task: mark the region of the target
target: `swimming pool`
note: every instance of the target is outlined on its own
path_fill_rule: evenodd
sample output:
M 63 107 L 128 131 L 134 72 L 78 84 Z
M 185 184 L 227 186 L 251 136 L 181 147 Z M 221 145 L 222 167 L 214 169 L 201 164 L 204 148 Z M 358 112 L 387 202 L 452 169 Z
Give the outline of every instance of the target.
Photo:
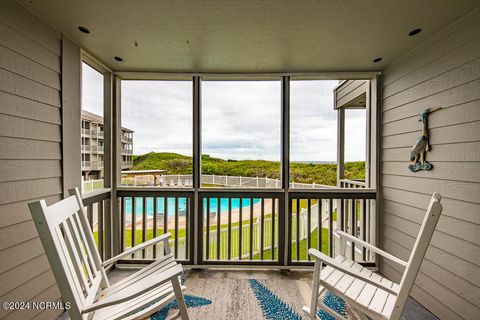
M 168 215 L 173 215 L 175 208 L 175 198 L 157 198 L 157 214 L 164 214 L 165 210 L 165 200 L 167 200 Z M 178 198 L 178 211 L 179 215 L 186 215 L 187 198 Z M 146 197 L 146 210 L 147 216 L 153 216 L 154 206 L 154 198 L 150 198 Z M 137 198 L 135 204 L 135 212 L 137 216 L 141 216 L 143 212 L 143 198 Z M 218 198 L 210 198 L 210 213 L 217 213 L 218 203 Z M 132 214 L 132 198 L 125 198 L 125 210 L 126 214 Z M 220 212 L 228 212 L 228 199 L 224 198 L 220 198 Z M 240 198 L 232 198 L 231 205 L 232 210 L 240 208 Z M 250 199 L 242 199 L 242 208 L 250 206 Z M 260 199 L 253 199 L 253 204 L 259 203 Z M 204 201 L 204 208 L 206 208 L 206 198 Z

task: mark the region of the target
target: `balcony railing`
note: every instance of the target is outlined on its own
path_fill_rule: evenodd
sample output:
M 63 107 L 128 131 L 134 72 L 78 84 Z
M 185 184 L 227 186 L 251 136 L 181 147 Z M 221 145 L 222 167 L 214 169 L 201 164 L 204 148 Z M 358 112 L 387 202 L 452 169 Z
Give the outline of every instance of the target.
M 313 265 L 307 251 L 312 247 L 334 257 L 339 246 L 335 231 L 342 230 L 373 244 L 376 240 L 375 223 L 376 190 L 365 188 L 365 182 L 353 180 L 341 180 L 342 188 L 330 186 L 288 189 L 274 189 L 261 177 L 258 183 L 264 188 L 253 188 L 257 183 L 257 178 L 242 177 L 243 188 L 226 188 L 225 184 L 239 185 L 239 177 L 201 175 L 201 183 L 218 184 L 225 188 L 207 188 L 193 189 L 192 175 L 174 175 L 167 177 L 180 183 L 183 188 L 139 187 L 118 187 L 117 193 L 118 201 L 110 218 L 118 227 L 109 231 L 117 242 L 116 252 L 124 250 L 167 232 L 173 234 L 170 242 L 175 258 L 186 264 L 207 265 L 250 265 L 279 266 L 298 266 Z M 143 263 L 155 258 L 163 249 L 160 244 L 131 257 L 122 263 Z M 348 256 L 369 266 L 374 259 L 374 254 L 365 249 L 349 245 Z M 131 177 L 122 177 L 122 185 L 126 184 Z M 103 230 L 114 227 L 105 224 Z M 93 185 L 98 180 L 85 182 Z M 167 186 L 179 186 L 174 183 Z M 251 181 L 256 181 L 249 188 Z
M 104 162 L 102 161 L 92 161 L 91 164 L 91 169 L 94 170 L 99 170 L 103 169 L 104 165 Z
M 129 143 L 133 142 L 133 138 L 123 135 L 121 135 L 121 141 L 126 142 L 131 142 Z
M 364 191 L 336 189 L 326 193 L 322 193 L 307 191 L 293 192 L 289 194 L 290 202 L 290 211 L 289 237 L 290 251 L 289 264 L 304 264 L 311 259 L 308 253 L 308 248 L 314 248 L 328 255 L 333 256 L 338 245 L 335 230 L 342 230 L 369 242 L 374 242 L 372 228 L 373 218 L 370 212 L 375 204 L 375 192 L 369 189 Z M 352 246 L 350 255 L 355 261 L 371 262 L 373 257 L 368 251 Z
M 118 211 L 113 212 L 120 225 L 119 244 L 122 251 L 166 232 L 173 234 L 170 242 L 175 258 L 186 264 L 209 265 L 248 265 L 283 266 L 309 265 L 313 263 L 308 254 L 308 248 L 316 248 L 333 257 L 338 246 L 335 230 L 343 230 L 370 242 L 374 242 L 374 215 L 372 214 L 375 203 L 376 191 L 371 189 L 318 189 L 290 190 L 287 194 L 283 189 L 275 190 L 202 189 L 198 191 L 191 189 L 145 189 L 120 187 L 117 192 L 118 200 Z M 154 259 L 163 248 L 158 245 L 130 257 L 125 263 L 140 263 Z M 350 256 L 357 261 L 369 264 L 374 256 L 365 249 L 351 246 Z
M 122 154 L 133 154 L 133 150 L 127 149 L 123 149 L 122 147 Z
M 365 180 L 356 180 L 344 179 L 340 179 L 340 187 L 343 188 L 364 188 L 366 187 L 366 183 Z
M 175 258 L 182 261 L 192 263 L 191 249 L 193 246 L 193 237 L 191 231 L 193 223 L 192 206 L 193 193 L 189 192 L 141 191 L 119 191 L 117 194 L 119 198 L 119 208 L 121 232 L 120 237 L 120 246 L 122 251 L 159 235 L 170 232 L 172 236 L 170 243 Z M 163 246 L 160 244 L 132 256 L 133 259 L 153 259 L 157 256 L 159 252 L 163 252 Z
M 105 260 L 113 256 L 112 234 L 113 230 L 112 225 L 112 220 L 110 203 L 111 191 L 110 189 L 102 189 L 102 190 L 90 192 L 83 195 L 83 203 L 87 210 L 87 217 L 93 232 L 102 260 Z
M 91 146 L 91 149 L 92 153 L 103 153 L 104 151 L 104 147 L 102 146 Z
M 90 168 L 91 164 L 90 161 L 82 161 L 82 169 L 89 168 Z
M 282 264 L 284 259 L 284 251 L 278 249 L 284 246 L 284 238 L 278 236 L 283 228 L 284 206 L 281 192 L 220 192 L 201 192 L 199 202 L 200 222 L 199 227 L 202 245 L 199 252 L 200 264 L 250 264 Z
M 81 130 L 81 134 L 84 135 L 90 135 L 90 131 L 91 130 L 82 128 Z
M 91 150 L 91 146 L 89 145 L 82 145 L 81 147 L 81 151 L 84 152 L 89 152 Z

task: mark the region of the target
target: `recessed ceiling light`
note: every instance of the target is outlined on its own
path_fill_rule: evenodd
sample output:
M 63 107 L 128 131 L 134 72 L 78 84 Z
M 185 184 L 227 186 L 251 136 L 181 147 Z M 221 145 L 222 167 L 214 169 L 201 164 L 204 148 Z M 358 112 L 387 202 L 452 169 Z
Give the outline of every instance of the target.
M 371 62 L 376 63 L 377 63 L 383 60 L 381 59 L 383 58 L 377 57 L 379 58 L 376 58 Z
M 410 31 L 408 35 L 410 36 L 414 36 L 418 34 L 423 30 L 419 28 L 416 29 L 412 29 L 414 30 Z
M 124 59 L 118 56 L 116 56 L 113 58 L 117 61 L 122 62 L 123 60 Z
M 81 31 L 83 33 L 89 34 L 90 32 L 90 30 L 83 26 L 79 26 L 78 28 L 80 32 Z

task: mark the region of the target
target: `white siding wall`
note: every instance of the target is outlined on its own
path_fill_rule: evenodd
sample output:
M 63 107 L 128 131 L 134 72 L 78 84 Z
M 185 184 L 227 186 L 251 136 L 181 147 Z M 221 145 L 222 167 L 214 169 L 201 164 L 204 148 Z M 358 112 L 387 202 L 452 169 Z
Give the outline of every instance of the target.
M 27 204 L 35 199 L 44 198 L 50 203 L 60 200 L 62 191 L 61 135 L 61 36 L 47 25 L 12 1 L 0 1 L 0 301 L 57 301 L 60 295 L 31 218 Z M 45 311 L 37 310 L 21 311 L 7 311 L 0 308 L 0 319 L 55 318 L 62 310 Z
M 444 210 L 411 295 L 442 319 L 479 319 L 480 315 L 480 10 L 477 10 L 412 51 L 394 63 L 385 71 L 383 92 L 382 177 L 383 204 L 380 242 L 383 248 L 405 259 L 409 256 L 431 193 L 435 191 L 442 193 Z M 411 147 L 421 133 L 421 124 L 417 122 L 420 112 L 428 107 L 443 107 L 429 118 L 432 149 L 427 158 L 434 166 L 433 171 L 412 173 L 407 168 Z M 398 281 L 400 268 L 385 261 L 381 264 L 381 272 Z

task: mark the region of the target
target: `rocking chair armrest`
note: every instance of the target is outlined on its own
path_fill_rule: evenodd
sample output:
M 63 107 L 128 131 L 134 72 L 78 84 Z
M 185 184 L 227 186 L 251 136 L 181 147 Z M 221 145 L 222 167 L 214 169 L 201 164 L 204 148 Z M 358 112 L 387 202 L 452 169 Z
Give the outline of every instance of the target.
M 152 275 L 142 280 L 138 281 L 134 284 L 129 286 L 127 290 L 121 294 L 116 294 L 91 304 L 82 309 L 81 312 L 83 314 L 87 313 L 103 308 L 125 302 L 131 299 L 139 296 L 177 277 L 182 274 L 183 270 L 181 265 L 177 264 L 177 265 L 161 273 Z
M 142 250 L 148 247 L 156 244 L 162 241 L 164 241 L 164 246 L 169 246 L 168 241 L 168 240 L 171 236 L 171 234 L 170 233 L 166 233 L 162 235 L 147 241 L 143 243 L 129 249 L 112 258 L 107 260 L 102 263 L 102 266 L 106 267 L 112 263 L 117 261 L 124 257 L 125 257 L 140 250 Z
M 393 288 L 388 287 L 370 278 L 358 273 L 358 271 L 354 271 L 344 265 L 338 261 L 326 255 L 315 249 L 309 249 L 309 254 L 315 258 L 315 263 L 323 263 L 332 267 L 333 268 L 338 270 L 353 277 L 353 278 L 361 280 L 372 285 L 388 292 L 394 295 L 398 295 L 399 291 Z
M 342 231 L 336 231 L 336 232 L 339 236 L 347 239 L 353 242 L 354 242 L 360 246 L 370 250 L 402 266 L 406 267 L 408 264 L 407 262 L 403 260 L 372 245 L 354 236 L 349 234 Z

